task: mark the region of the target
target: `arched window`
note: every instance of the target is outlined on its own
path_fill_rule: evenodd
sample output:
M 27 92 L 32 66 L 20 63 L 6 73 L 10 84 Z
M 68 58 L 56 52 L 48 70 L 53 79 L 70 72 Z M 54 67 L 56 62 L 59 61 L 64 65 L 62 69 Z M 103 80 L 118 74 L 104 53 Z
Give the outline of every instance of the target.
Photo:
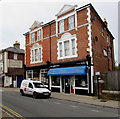
M 35 43 L 31 49 L 31 63 L 37 63 L 42 62 L 42 46 L 37 43 L 36 44 Z
M 58 45 L 57 43 L 58 47 L 58 61 L 59 59 L 72 58 L 77 57 L 77 42 L 76 44 L 77 39 L 75 34 L 73 35 L 70 34 L 70 33 L 66 33 L 62 35 L 61 39 L 58 39 Z

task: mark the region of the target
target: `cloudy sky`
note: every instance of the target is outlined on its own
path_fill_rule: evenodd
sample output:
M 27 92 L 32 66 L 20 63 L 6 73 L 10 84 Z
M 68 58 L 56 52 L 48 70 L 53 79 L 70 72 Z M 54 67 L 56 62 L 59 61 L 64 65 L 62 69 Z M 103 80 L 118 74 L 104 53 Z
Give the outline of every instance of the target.
M 20 42 L 21 46 L 21 48 L 25 49 L 24 43 L 25 39 L 23 35 L 23 34 L 27 32 L 32 24 L 35 20 L 41 21 L 45 23 L 46 23 L 56 18 L 55 17 L 55 16 L 63 6 L 65 4 L 69 4 L 73 5 L 77 4 L 79 8 L 80 7 L 89 3 L 93 3 L 92 4 L 102 19 L 106 18 L 108 23 L 108 27 L 111 32 L 115 38 L 114 42 L 115 46 L 115 60 L 118 61 L 118 1 L 120 0 L 56 0 L 58 1 L 52 0 L 0 0 L 0 50 L 8 47 L 12 45 L 16 40 Z

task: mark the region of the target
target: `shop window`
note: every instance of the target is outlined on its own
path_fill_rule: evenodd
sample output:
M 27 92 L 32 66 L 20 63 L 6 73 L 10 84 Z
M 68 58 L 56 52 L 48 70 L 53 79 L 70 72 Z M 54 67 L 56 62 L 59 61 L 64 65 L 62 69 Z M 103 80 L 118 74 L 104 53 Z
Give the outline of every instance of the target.
M 33 70 L 28 70 L 27 72 L 26 70 L 27 76 L 28 79 L 32 79 L 33 75 Z
M 74 16 L 70 16 L 68 19 L 68 23 L 69 29 L 73 29 L 74 27 Z
M 41 81 L 44 85 L 48 85 L 48 80 L 47 69 L 41 69 L 40 72 L 40 77 Z
M 39 77 L 39 70 L 34 70 L 33 73 L 33 79 L 36 80 L 40 80 Z
M 60 77 L 58 76 L 52 76 L 52 86 L 60 86 Z
M 78 75 L 80 76 L 75 76 L 75 87 L 87 87 L 87 76 L 85 75 L 86 76 Z

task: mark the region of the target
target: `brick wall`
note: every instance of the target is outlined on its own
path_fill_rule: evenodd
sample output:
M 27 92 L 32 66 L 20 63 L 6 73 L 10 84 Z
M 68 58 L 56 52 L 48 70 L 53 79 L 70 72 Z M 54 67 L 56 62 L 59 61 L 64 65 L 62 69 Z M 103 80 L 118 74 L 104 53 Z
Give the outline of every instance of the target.
M 92 23 L 92 40 L 93 52 L 93 56 L 94 68 L 95 72 L 101 72 L 102 75 L 105 71 L 109 70 L 113 70 L 114 69 L 114 65 L 113 61 L 114 63 L 113 44 L 113 39 L 110 35 L 106 29 L 104 29 L 104 37 L 102 37 L 102 28 L 105 28 L 103 23 L 102 23 L 100 19 L 92 9 L 91 12 L 91 19 L 92 21 L 95 17 L 95 19 Z M 103 52 L 104 48 L 105 49 L 106 49 L 109 56 L 110 54 L 110 59 L 108 59 L 108 56 L 104 56 Z M 112 54 L 109 52 L 108 51 L 108 42 L 110 43 L 110 45 L 112 48 Z M 107 36 L 108 34 L 108 41 L 107 43 Z
M 85 59 L 87 54 L 90 54 L 87 52 L 87 48 L 89 48 L 88 43 L 88 25 L 84 25 L 87 23 L 88 23 L 87 18 L 88 18 L 87 13 L 88 12 L 87 9 L 83 9 L 79 11 L 77 11 L 77 24 L 78 26 L 79 28 L 72 30 L 66 32 L 68 32 L 73 35 L 74 34 L 76 34 L 77 40 L 77 47 L 78 53 L 77 51 L 78 57 L 74 58 L 65 59 L 59 60 L 57 60 L 57 43 L 58 41 L 56 40 L 60 39 L 63 34 L 58 34 L 58 36 L 56 36 L 56 23 L 54 22 L 48 24 L 43 27 L 43 41 L 36 42 L 42 45 L 43 49 L 43 62 L 40 63 L 30 64 L 30 50 L 33 45 L 29 44 L 30 42 L 29 35 L 30 34 L 26 35 L 26 44 L 28 44 L 26 47 L 26 66 L 29 66 L 46 64 L 46 61 L 51 61 L 52 63 L 56 63 L 61 62 L 78 60 Z M 100 72 L 102 73 L 107 70 L 112 70 L 114 66 L 113 61 L 114 63 L 114 59 L 113 42 L 111 37 L 107 30 L 104 31 L 104 39 L 101 34 L 102 28 L 104 26 L 100 19 L 94 10 L 91 9 L 91 19 L 92 21 L 94 17 L 96 17 L 96 21 L 93 21 L 92 24 L 92 36 L 93 58 L 94 68 L 95 72 Z M 109 41 L 112 49 L 111 51 L 112 53 L 111 58 L 108 62 L 108 58 L 103 55 L 103 49 L 106 49 L 107 51 L 107 35 L 109 35 Z M 64 29 L 67 30 L 68 30 L 68 19 L 67 17 L 64 21 L 64 25 L 65 25 Z M 96 40 L 95 41 L 96 35 L 98 39 Z M 59 27 L 59 21 L 58 23 L 58 29 Z M 59 17 L 64 16 L 62 15 L 58 17 L 61 18 Z M 84 26 L 80 27 L 79 26 L 83 25 Z M 65 15 L 69 13 L 69 12 L 65 14 Z M 58 30 L 59 32 L 59 29 Z M 50 37 L 51 36 L 53 37 Z

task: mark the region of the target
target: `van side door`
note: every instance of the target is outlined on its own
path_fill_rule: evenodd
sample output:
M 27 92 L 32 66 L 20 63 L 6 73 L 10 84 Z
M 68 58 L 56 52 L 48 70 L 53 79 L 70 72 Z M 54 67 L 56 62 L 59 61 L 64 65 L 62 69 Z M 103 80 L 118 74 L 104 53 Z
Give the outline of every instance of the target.
M 33 94 L 33 87 L 32 83 L 29 83 L 28 86 L 28 94 L 31 95 Z

